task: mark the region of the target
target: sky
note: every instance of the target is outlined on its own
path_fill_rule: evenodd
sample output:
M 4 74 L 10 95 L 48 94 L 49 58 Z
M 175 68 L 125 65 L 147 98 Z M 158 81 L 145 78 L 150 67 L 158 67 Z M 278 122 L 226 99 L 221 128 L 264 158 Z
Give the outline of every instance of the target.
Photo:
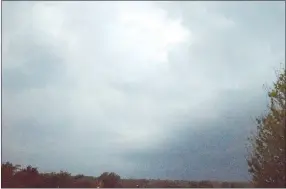
M 73 174 L 81 174 L 97 176 L 106 171 L 115 172 L 124 178 L 149 178 L 199 180 L 249 180 L 246 161 L 247 151 L 247 138 L 255 127 L 254 119 L 267 111 L 267 92 L 263 84 L 271 86 L 276 77 L 275 72 L 285 61 L 285 2 L 268 1 L 236 2 L 170 2 L 139 1 L 135 2 L 9 2 L 2 2 L 2 161 L 9 161 L 16 164 L 37 166 L 40 171 L 67 171 Z

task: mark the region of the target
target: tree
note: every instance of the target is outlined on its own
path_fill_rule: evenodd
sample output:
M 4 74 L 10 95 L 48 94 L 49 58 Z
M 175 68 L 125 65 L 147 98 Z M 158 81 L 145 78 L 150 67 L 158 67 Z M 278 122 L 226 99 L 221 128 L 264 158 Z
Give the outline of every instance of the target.
M 285 174 L 285 145 L 286 103 L 286 74 L 284 68 L 282 72 L 277 74 L 277 80 L 274 84 L 273 88 L 269 90 L 268 95 L 270 99 L 269 110 L 267 114 L 260 117 L 256 119 L 257 131 L 254 135 L 249 138 L 251 146 L 251 150 L 249 156 L 247 160 L 249 171 L 252 176 L 252 181 L 255 187 L 286 187 Z
M 202 180 L 204 181 L 200 181 L 198 184 L 198 187 L 201 188 L 213 188 L 213 186 L 211 182 L 210 181 Z
M 33 188 L 40 187 L 42 180 L 41 176 L 38 171 L 37 168 L 31 166 L 27 166 L 27 167 L 22 169 L 16 173 L 15 174 L 14 176 L 16 181 L 18 181 L 19 184 L 20 182 L 21 187 L 29 187 Z
M 13 187 L 17 187 L 16 183 L 15 182 L 14 176 L 20 168 L 20 166 L 19 165 L 15 165 L 15 166 L 11 163 L 10 162 L 6 162 L 6 163 L 3 164 L 2 162 L 1 167 L 1 171 L 2 187 L 6 188 Z
M 189 186 L 187 187 L 192 188 L 198 188 L 198 182 L 194 181 L 190 181 L 189 184 Z
M 83 174 L 79 174 L 74 177 L 76 179 L 80 179 L 84 178 L 84 175 Z
M 66 188 L 70 187 L 71 181 L 72 178 L 70 173 L 64 171 L 60 171 L 60 173 L 58 173 L 57 172 L 56 177 L 58 181 L 58 186 L 56 186 L 62 188 Z
M 115 173 L 111 172 L 112 173 L 105 172 L 101 174 L 99 178 L 103 183 L 103 187 L 106 188 L 111 188 L 120 187 L 120 176 Z

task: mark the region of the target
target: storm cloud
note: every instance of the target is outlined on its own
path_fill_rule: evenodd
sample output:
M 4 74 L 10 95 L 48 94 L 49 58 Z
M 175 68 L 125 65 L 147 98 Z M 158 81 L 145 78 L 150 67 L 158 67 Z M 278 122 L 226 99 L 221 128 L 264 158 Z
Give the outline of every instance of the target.
M 2 160 L 20 164 L 37 166 L 43 171 L 53 171 L 66 170 L 74 174 L 79 173 L 96 176 L 105 171 L 114 171 L 123 177 L 144 178 L 243 180 L 249 177 L 245 160 L 246 152 L 246 138 L 255 127 L 253 119 L 265 112 L 267 103 L 266 91 L 261 86 L 266 83 L 271 84 L 275 78 L 275 71 L 285 59 L 285 2 L 142 2 L 3 2 L 2 22 Z

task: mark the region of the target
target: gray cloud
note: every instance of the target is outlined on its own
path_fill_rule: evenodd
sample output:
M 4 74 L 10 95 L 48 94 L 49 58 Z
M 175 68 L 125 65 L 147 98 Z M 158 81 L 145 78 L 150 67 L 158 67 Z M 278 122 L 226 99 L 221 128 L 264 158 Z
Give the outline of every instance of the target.
M 114 171 L 125 177 L 146 177 L 186 179 L 204 179 L 235 180 L 248 178 L 245 156 L 246 137 L 254 127 L 251 118 L 260 115 L 265 110 L 267 101 L 261 84 L 272 82 L 275 78 L 274 70 L 285 58 L 285 11 L 283 2 L 64 2 L 4 2 L 3 7 L 3 50 L 2 54 L 3 94 L 2 130 L 3 134 L 3 160 L 8 160 L 18 163 L 35 165 L 46 171 L 65 169 L 73 173 L 83 173 L 89 175 L 97 175 L 104 171 Z

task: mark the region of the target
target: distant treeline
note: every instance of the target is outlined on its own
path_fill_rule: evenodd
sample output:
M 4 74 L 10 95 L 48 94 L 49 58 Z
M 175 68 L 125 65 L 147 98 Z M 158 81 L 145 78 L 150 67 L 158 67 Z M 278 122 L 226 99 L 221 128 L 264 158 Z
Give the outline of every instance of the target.
M 98 177 L 94 177 L 81 175 L 74 175 L 74 176 L 67 172 L 61 171 L 58 173 L 53 172 L 49 173 L 40 173 L 36 167 L 28 166 L 23 168 L 19 165 L 14 165 L 10 162 L 6 162 L 1 164 L 1 170 L 2 188 L 98 188 L 96 187 L 105 188 L 134 188 L 138 187 L 143 188 L 214 188 L 212 187 L 218 188 L 223 187 L 230 188 L 228 187 L 236 188 L 249 187 L 249 183 L 229 182 L 222 182 L 200 181 L 184 181 L 158 180 L 136 179 L 121 179 L 119 175 L 115 173 L 110 173 L 106 172 L 102 174 Z

